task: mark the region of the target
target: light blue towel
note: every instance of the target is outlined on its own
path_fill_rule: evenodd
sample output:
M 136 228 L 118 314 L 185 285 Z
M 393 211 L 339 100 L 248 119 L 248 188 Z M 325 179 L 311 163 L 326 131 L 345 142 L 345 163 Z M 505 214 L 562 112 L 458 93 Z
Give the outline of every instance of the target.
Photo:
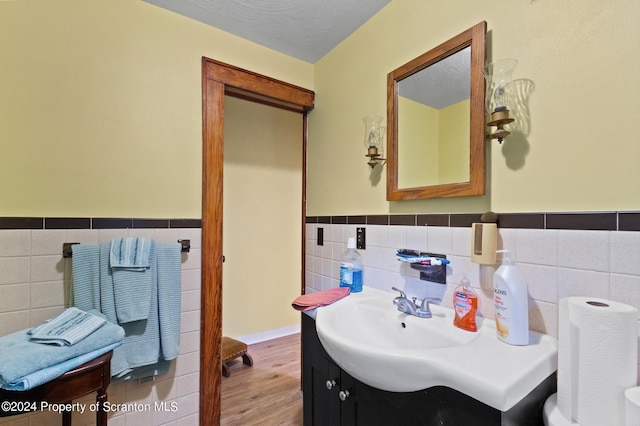
M 170 360 L 175 358 L 179 355 L 180 341 L 181 297 L 181 245 L 177 243 L 162 243 L 156 245 L 157 252 L 158 282 L 158 298 L 159 314 L 160 336 L 163 359 Z
M 52 344 L 60 346 L 66 345 L 69 346 L 77 343 L 88 336 L 106 323 L 106 319 L 81 310 L 77 308 L 73 307 L 64 310 L 62 313 L 29 330 L 30 341 L 45 344 Z
M 173 243 L 169 244 L 157 243 L 152 248 L 150 270 L 152 279 L 151 308 L 147 319 L 121 324 L 125 332 L 124 344 L 114 351 L 111 366 L 112 377 L 119 378 L 137 377 L 139 372 L 133 370 L 148 366 L 152 366 L 160 361 L 176 358 L 179 352 L 181 276 L 181 244 Z M 118 322 L 114 282 L 110 263 L 110 243 L 106 242 L 96 246 L 97 259 L 91 261 L 99 266 L 95 272 L 97 278 L 85 279 L 77 279 L 89 285 L 99 287 L 99 308 L 109 321 Z M 83 298 L 91 299 L 96 292 L 95 289 L 80 288 L 76 291 L 75 304 L 92 304 Z M 158 368 L 152 367 L 146 369 L 154 374 L 166 371 L 166 366 L 161 363 Z M 74 253 L 74 265 L 77 260 Z
M 134 321 L 120 324 L 125 331 L 125 338 L 122 346 L 114 351 L 111 366 L 112 375 L 117 377 L 128 373 L 134 368 L 155 363 L 160 358 L 160 344 L 157 301 L 157 283 L 155 261 L 155 248 L 151 250 L 152 262 L 150 270 L 151 283 L 150 308 L 147 320 Z M 110 242 L 100 244 L 100 280 L 102 313 L 106 316 L 108 320 L 118 322 L 116 291 L 112 270 L 109 265 L 110 253 Z
M 119 324 L 148 319 L 151 307 L 152 281 L 152 273 L 151 268 L 154 262 L 154 254 L 155 245 L 154 241 L 148 238 L 119 238 L 112 240 L 110 246 L 109 263 L 113 277 L 116 312 Z
M 152 364 L 137 367 L 124 371 L 113 379 L 117 380 L 131 380 L 142 379 L 168 373 L 170 369 L 172 360 L 178 357 L 180 346 L 181 292 L 181 245 L 174 243 L 156 243 L 157 292 L 158 304 L 158 322 L 160 337 L 160 352 L 158 360 Z
M 65 346 L 45 345 L 29 341 L 28 329 L 0 337 L 0 386 L 11 383 L 40 370 L 60 364 L 68 360 L 123 341 L 125 333 L 123 329 L 117 325 L 107 322 L 93 333 L 72 346 Z
M 111 268 L 124 268 L 132 270 L 141 270 L 148 269 L 151 265 L 151 247 L 154 241 L 149 238 L 135 237 L 130 238 L 117 238 L 111 241 L 110 264 Z
M 0 388 L 13 391 L 23 391 L 28 390 L 55 379 L 63 374 L 92 360 L 120 346 L 122 342 L 118 342 L 68 360 L 56 365 L 42 369 L 17 379 L 11 383 L 3 384 Z
M 100 300 L 100 280 L 99 248 L 97 245 L 83 244 L 74 244 L 72 248 L 73 259 L 72 264 L 72 296 L 71 304 L 76 307 L 84 311 L 89 311 L 94 310 L 101 311 Z

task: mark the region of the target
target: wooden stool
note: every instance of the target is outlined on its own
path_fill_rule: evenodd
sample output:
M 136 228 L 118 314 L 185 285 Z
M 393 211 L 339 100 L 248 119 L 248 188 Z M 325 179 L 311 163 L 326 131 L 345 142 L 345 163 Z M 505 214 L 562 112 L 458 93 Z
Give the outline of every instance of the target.
M 242 357 L 244 365 L 253 366 L 253 361 L 251 357 L 247 352 L 247 345 L 244 343 L 228 337 L 222 337 L 221 345 L 222 359 L 222 372 L 223 376 L 228 377 L 230 376 L 229 366 L 225 363 L 236 358 Z
M 11 403 L 27 402 L 35 405 L 36 408 L 42 406 L 40 402 L 47 402 L 51 404 L 64 403 L 69 403 L 73 400 L 93 392 L 97 392 L 96 401 L 96 426 L 107 426 L 107 411 L 105 405 L 107 401 L 107 389 L 111 379 L 110 363 L 112 356 L 112 351 L 105 354 L 74 369 L 53 380 L 32 389 L 24 391 L 11 391 L 0 389 L 0 401 L 7 401 Z M 62 425 L 67 426 L 71 425 L 72 411 L 64 411 L 62 415 Z M 0 417 L 15 415 L 30 411 L 5 411 L 3 408 L 0 412 Z M 13 407 L 9 403 L 8 408 Z M 15 407 L 21 407 L 18 403 Z

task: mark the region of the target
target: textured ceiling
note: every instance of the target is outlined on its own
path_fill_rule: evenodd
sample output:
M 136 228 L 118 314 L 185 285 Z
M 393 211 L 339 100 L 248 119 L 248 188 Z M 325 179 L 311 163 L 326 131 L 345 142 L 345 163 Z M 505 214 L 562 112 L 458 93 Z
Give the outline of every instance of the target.
M 400 96 L 408 98 L 420 103 L 439 109 L 446 107 L 470 98 L 470 81 L 471 47 L 468 47 L 440 61 L 401 81 L 399 91 Z
M 391 0 L 143 0 L 150 3 L 199 21 L 246 39 L 313 64 L 356 30 Z

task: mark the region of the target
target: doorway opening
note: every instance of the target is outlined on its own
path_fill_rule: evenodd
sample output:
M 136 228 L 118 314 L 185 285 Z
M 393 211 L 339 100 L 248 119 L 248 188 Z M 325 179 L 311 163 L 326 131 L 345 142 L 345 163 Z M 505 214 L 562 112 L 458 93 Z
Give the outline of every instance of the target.
M 202 249 L 200 360 L 200 404 L 199 416 L 201 425 L 220 424 L 221 364 L 222 313 L 222 273 L 223 251 L 222 244 L 224 133 L 224 117 L 225 95 L 247 100 L 299 113 L 302 118 L 302 176 L 301 259 L 301 292 L 304 292 L 304 252 L 306 204 L 306 157 L 307 115 L 313 108 L 315 95 L 313 91 L 203 57 L 202 63 L 203 113 Z

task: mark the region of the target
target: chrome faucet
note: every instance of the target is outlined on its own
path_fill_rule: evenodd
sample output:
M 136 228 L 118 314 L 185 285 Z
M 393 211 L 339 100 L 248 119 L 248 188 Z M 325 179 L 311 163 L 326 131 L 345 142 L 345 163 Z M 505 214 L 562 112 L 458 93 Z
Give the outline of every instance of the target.
M 418 306 L 416 297 L 413 297 L 412 300 L 407 299 L 405 293 L 401 290 L 395 287 L 392 287 L 393 290 L 400 292 L 400 296 L 394 299 L 393 303 L 399 311 L 405 313 L 422 318 L 431 318 L 432 316 L 429 303 L 431 301 L 441 301 L 441 299 L 429 298 L 425 298 L 421 301 L 419 306 Z
M 407 299 L 405 293 L 401 290 L 395 287 L 392 287 L 393 290 L 400 292 L 400 296 L 395 298 L 393 301 L 393 303 L 397 308 L 400 312 L 406 313 L 411 315 L 415 315 L 416 311 L 415 299 L 414 297 L 414 301 Z

